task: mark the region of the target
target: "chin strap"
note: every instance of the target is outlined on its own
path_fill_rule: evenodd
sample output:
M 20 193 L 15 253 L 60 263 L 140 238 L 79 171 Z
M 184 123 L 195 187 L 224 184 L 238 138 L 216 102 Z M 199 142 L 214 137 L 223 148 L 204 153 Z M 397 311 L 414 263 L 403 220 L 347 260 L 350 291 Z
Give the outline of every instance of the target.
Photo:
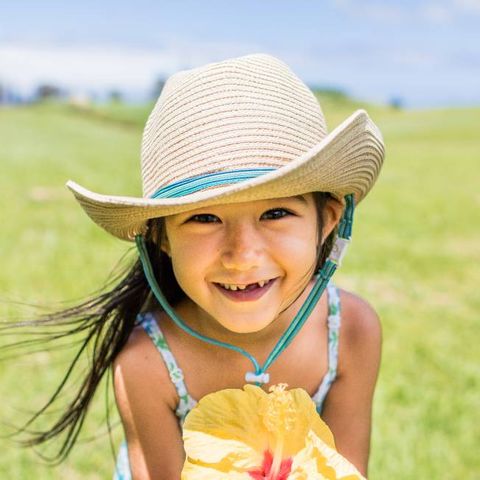
M 340 222 L 336 239 L 332 251 L 324 264 L 316 276 L 316 281 L 310 293 L 290 324 L 269 355 L 263 366 L 260 366 L 256 359 L 244 349 L 203 335 L 189 327 L 176 313 L 164 296 L 155 277 L 143 236 L 138 234 L 135 239 L 146 278 L 154 295 L 164 310 L 179 328 L 191 335 L 208 343 L 235 351 L 247 357 L 253 364 L 254 372 L 247 372 L 245 376 L 245 382 L 259 385 L 269 383 L 269 374 L 265 372 L 291 342 L 300 330 L 316 305 L 333 274 L 340 265 L 351 239 L 354 207 L 354 198 L 352 194 L 345 196 L 346 206 Z

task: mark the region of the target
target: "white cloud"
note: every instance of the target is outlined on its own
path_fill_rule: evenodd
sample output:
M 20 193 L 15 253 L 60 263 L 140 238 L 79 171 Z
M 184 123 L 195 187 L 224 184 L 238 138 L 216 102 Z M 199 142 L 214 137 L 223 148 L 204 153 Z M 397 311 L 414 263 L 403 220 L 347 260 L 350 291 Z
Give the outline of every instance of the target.
M 266 50 L 254 44 L 220 42 L 195 42 L 186 40 L 171 39 L 163 48 L 155 50 L 126 48 L 102 45 L 69 45 L 57 46 L 49 44 L 0 44 L 0 84 L 6 84 L 21 93 L 28 94 L 40 83 L 51 82 L 57 86 L 66 88 L 75 93 L 98 93 L 102 95 L 112 89 L 119 90 L 133 100 L 140 100 L 150 93 L 156 79 L 166 76 L 180 69 L 189 68 L 230 57 Z M 290 47 L 267 50 L 287 62 L 300 77 L 312 84 L 340 87 L 359 98 L 381 101 L 387 100 L 393 95 L 403 96 L 408 103 L 425 104 L 436 101 L 441 102 L 441 96 L 432 101 L 435 89 L 443 94 L 463 95 L 465 99 L 478 102 L 478 90 L 473 83 L 479 66 L 471 60 L 476 58 L 477 50 L 463 51 L 460 59 L 458 49 L 433 51 L 427 46 L 390 45 L 386 42 L 359 42 L 347 41 L 327 48 L 323 45 L 306 50 Z M 453 72 L 457 76 L 447 82 L 445 72 Z M 462 89 L 456 88 L 457 84 L 462 84 Z
M 420 11 L 421 12 L 421 16 L 431 23 L 439 24 L 443 24 L 448 23 L 452 20 L 454 16 L 454 12 L 452 8 L 447 6 L 436 3 L 437 4 L 428 4 L 422 7 Z
M 22 91 L 28 91 L 40 83 L 47 82 L 53 82 L 62 86 L 79 89 L 89 88 L 93 85 L 100 88 L 147 88 L 161 72 L 174 70 L 177 66 L 178 60 L 169 53 L 157 53 L 108 47 L 94 46 L 56 46 L 46 45 L 42 46 L 9 44 L 0 45 L 0 70 L 2 74 L 1 80 L 14 86 Z
M 460 10 L 467 12 L 480 14 L 480 0 L 453 0 L 453 5 Z
M 402 20 L 405 16 L 405 10 L 399 5 L 388 5 L 379 1 L 370 2 L 370 1 L 357 2 L 353 0 L 334 0 L 334 4 L 340 9 L 349 14 L 356 16 L 365 17 L 379 21 L 397 21 Z
M 455 20 L 458 15 L 473 14 L 480 14 L 480 0 L 446 0 L 434 2 L 419 1 L 414 4 L 404 3 L 389 4 L 375 0 L 366 0 L 362 2 L 357 2 L 353 0 L 333 0 L 334 5 L 344 12 L 350 15 L 369 19 L 380 22 L 398 23 L 413 18 L 422 19 L 434 24 L 444 24 Z
M 155 80 L 161 76 L 167 76 L 180 69 L 188 68 L 232 56 L 240 55 L 260 50 L 252 45 L 220 43 L 203 43 L 183 41 L 177 41 L 164 48 L 156 50 L 135 49 L 118 46 L 92 45 L 63 45 L 43 44 L 39 45 L 11 43 L 0 43 L 0 83 L 6 84 L 25 95 L 40 84 L 50 82 L 60 87 L 83 91 L 114 89 L 137 91 L 147 91 L 151 89 Z
M 469 15 L 475 15 L 480 14 L 480 0 L 445 0 L 441 2 L 428 3 L 419 7 L 423 17 L 427 20 L 433 23 L 447 23 L 456 19 L 460 16 Z

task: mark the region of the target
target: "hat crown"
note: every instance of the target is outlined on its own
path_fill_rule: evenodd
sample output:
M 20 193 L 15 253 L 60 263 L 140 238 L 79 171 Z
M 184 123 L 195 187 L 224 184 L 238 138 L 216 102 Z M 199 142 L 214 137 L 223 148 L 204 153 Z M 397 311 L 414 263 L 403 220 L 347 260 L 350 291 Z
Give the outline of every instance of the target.
M 268 55 L 256 54 L 207 65 L 175 74 L 168 79 L 148 120 L 143 135 L 141 159 L 144 197 L 151 197 L 158 189 L 184 179 L 213 172 L 229 171 L 242 169 L 279 168 L 296 159 L 321 141 L 327 134 L 325 120 L 319 104 L 312 92 L 282 61 Z

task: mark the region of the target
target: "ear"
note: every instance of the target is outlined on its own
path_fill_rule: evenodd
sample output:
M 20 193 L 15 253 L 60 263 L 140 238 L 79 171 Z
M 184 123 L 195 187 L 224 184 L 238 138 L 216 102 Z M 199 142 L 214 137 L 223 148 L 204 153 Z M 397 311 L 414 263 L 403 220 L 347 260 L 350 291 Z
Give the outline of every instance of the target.
M 334 198 L 329 198 L 326 202 L 322 214 L 323 220 L 322 245 L 326 239 L 340 221 L 343 211 L 344 207 L 341 202 Z

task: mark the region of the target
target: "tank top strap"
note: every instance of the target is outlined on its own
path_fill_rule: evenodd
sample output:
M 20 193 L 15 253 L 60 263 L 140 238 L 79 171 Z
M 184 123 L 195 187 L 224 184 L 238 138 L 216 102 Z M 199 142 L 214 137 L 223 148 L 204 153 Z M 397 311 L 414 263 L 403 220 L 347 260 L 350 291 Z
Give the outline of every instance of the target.
M 328 318 L 328 331 L 329 339 L 328 343 L 329 347 L 329 368 L 336 376 L 338 361 L 338 350 L 339 332 L 341 323 L 340 306 L 340 299 L 338 289 L 333 285 L 328 285 L 328 292 L 329 313 Z
M 152 341 L 159 352 L 167 368 L 170 378 L 176 389 L 179 398 L 179 402 L 176 411 L 176 415 L 182 424 L 186 415 L 197 403 L 189 394 L 185 385 L 183 372 L 177 363 L 169 347 L 164 335 L 152 313 L 148 312 L 139 314 L 137 321 L 141 325 Z
M 327 320 L 328 328 L 328 370 L 324 377 L 318 390 L 312 398 L 316 404 L 318 412 L 322 411 L 324 401 L 329 390 L 337 375 L 338 357 L 338 351 L 339 333 L 341 322 L 340 297 L 337 289 L 333 284 L 329 283 L 327 287 L 328 301 L 328 316 Z

